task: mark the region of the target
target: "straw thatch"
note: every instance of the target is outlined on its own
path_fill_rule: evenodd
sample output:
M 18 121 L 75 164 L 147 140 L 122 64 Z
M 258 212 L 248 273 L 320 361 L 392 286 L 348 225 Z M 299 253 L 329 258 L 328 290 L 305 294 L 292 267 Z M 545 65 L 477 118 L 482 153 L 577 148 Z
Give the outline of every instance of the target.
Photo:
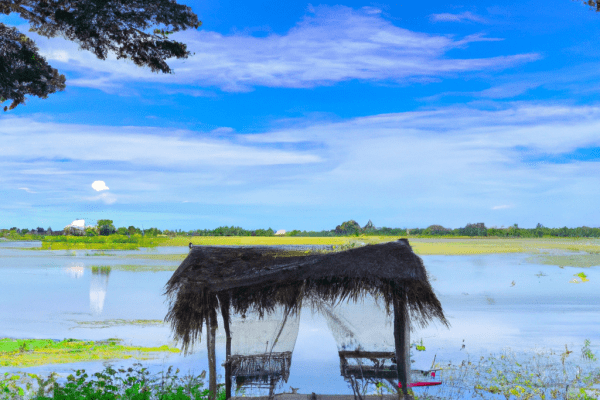
M 186 258 L 168 281 L 165 294 L 170 298 L 170 308 L 164 321 L 171 323 L 176 339 L 181 340 L 186 355 L 190 346 L 199 339 L 203 324 L 211 314 L 214 318 L 221 304 L 231 305 L 231 311 L 242 314 L 251 309 L 257 311 L 262 318 L 265 312 L 271 312 L 277 304 L 295 313 L 301 307 L 303 299 L 317 298 L 332 304 L 349 299 L 356 300 L 368 293 L 376 297 L 383 297 L 388 315 L 393 312 L 394 297 L 405 300 L 413 320 L 423 327 L 435 317 L 448 327 L 441 305 L 431 287 L 421 258 L 414 254 L 407 240 L 401 239 L 394 242 L 365 246 L 338 252 L 311 252 L 293 251 L 264 246 L 244 248 L 228 248 L 209 246 L 193 247 Z

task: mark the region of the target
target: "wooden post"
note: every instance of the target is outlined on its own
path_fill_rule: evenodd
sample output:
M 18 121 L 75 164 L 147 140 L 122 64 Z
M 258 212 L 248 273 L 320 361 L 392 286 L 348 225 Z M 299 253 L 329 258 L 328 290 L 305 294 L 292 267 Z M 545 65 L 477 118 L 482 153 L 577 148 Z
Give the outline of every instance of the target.
M 212 400 L 216 399 L 217 384 L 216 381 L 216 365 L 215 342 L 216 324 L 215 317 L 215 313 L 211 310 L 208 315 L 207 322 L 207 348 L 208 352 L 209 372 L 209 389 L 213 395 L 210 397 Z
M 269 400 L 272 400 L 274 397 L 275 379 L 272 375 L 270 378 L 270 380 L 269 397 Z
M 226 335 L 226 351 L 225 372 L 226 400 L 228 400 L 231 398 L 231 365 L 230 361 L 231 353 L 231 337 L 229 323 L 230 316 L 229 305 L 229 298 L 223 299 L 219 298 L 221 305 L 221 311 L 224 323 L 224 328 Z
M 399 394 L 399 399 L 405 399 L 410 398 L 408 395 L 408 386 L 410 383 L 410 324 L 405 294 L 402 291 L 402 295 L 394 297 L 394 330 L 396 357 L 398 376 L 399 381 L 402 385 L 402 395 Z

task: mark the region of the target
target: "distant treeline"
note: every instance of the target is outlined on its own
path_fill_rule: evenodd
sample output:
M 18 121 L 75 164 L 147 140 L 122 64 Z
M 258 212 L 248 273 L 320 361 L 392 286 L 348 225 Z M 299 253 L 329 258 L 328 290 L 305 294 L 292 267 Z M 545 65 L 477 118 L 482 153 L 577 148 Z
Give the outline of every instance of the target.
M 461 236 L 478 237 L 520 237 L 524 238 L 547 237 L 600 237 L 600 228 L 592 228 L 584 226 L 573 228 L 564 227 L 560 228 L 548 228 L 539 223 L 533 229 L 520 228 L 515 224 L 506 228 L 486 227 L 484 223 L 468 223 L 465 227 L 454 229 L 446 228 L 440 225 L 432 225 L 426 228 L 394 228 L 384 227 L 376 228 L 370 220 L 363 228 L 355 220 L 348 220 L 332 230 L 312 231 L 293 230 L 286 232 L 283 236 L 306 237 L 324 237 L 368 235 L 373 236 L 445 237 Z M 83 230 L 73 229 L 53 232 L 51 228 L 46 229 L 40 228 L 30 230 L 13 227 L 9 230 L 0 228 L 0 236 L 23 235 L 27 234 L 40 235 L 52 235 L 107 236 L 116 234 L 120 235 L 165 236 L 275 236 L 275 232 L 272 228 L 266 229 L 247 230 L 240 227 L 232 227 L 223 226 L 211 230 L 207 229 L 186 231 L 181 230 L 161 230 L 157 228 L 140 229 L 134 226 L 115 228 L 112 220 L 99 220 L 96 227 L 87 227 Z

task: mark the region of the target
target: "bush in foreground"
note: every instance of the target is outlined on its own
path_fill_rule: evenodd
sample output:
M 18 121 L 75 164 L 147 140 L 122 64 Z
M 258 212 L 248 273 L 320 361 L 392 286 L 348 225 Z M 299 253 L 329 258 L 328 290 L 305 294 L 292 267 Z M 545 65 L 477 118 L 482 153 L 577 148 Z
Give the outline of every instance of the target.
M 151 378 L 147 368 L 140 368 L 141 364 L 137 363 L 133 365 L 138 369 L 131 368 L 114 370 L 110 365 L 104 371 L 93 374 L 96 379 L 88 379 L 89 375 L 83 370 L 77 370 L 74 375 L 68 375 L 66 384 L 61 385 L 56 382 L 57 374 L 52 372 L 46 381 L 34 374 L 28 373 L 21 376 L 15 374 L 5 373 L 3 380 L 0 380 L 0 400 L 21 400 L 25 399 L 38 400 L 144 400 L 192 400 L 209 399 L 211 392 L 207 389 L 203 389 L 206 370 L 197 376 L 189 375 L 178 379 L 179 368 L 171 376 L 172 366 L 168 368 L 166 375 L 161 372 L 161 377 Z M 222 384 L 217 396 L 217 400 L 224 400 L 225 396 L 224 388 Z M 37 381 L 37 387 L 34 389 L 33 380 Z M 117 376 L 124 373 L 125 377 Z

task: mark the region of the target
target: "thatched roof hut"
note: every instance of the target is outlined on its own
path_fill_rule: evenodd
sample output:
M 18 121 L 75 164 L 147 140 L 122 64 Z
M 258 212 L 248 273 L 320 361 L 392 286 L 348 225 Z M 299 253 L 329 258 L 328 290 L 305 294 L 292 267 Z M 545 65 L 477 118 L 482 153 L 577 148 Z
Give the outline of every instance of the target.
M 421 326 L 436 318 L 448 327 L 440 302 L 432 291 L 423 262 L 414 252 L 405 238 L 397 241 L 334 252 L 298 251 L 266 246 L 227 248 L 212 246 L 191 246 L 189 254 L 167 283 L 165 293 L 170 298 L 170 309 L 164 321 L 171 323 L 176 339 L 181 340 L 186 354 L 202 332 L 202 326 L 205 322 L 212 330 L 216 329 L 216 312 L 219 307 L 224 318 L 227 336 L 230 312 L 243 314 L 250 310 L 256 310 L 261 317 L 279 304 L 293 313 L 298 311 L 303 301 L 316 298 L 331 304 L 349 299 L 356 300 L 367 294 L 383 298 L 386 312 L 394 317 L 395 342 L 398 361 L 398 373 L 405 392 L 410 368 L 408 357 L 409 316 Z

